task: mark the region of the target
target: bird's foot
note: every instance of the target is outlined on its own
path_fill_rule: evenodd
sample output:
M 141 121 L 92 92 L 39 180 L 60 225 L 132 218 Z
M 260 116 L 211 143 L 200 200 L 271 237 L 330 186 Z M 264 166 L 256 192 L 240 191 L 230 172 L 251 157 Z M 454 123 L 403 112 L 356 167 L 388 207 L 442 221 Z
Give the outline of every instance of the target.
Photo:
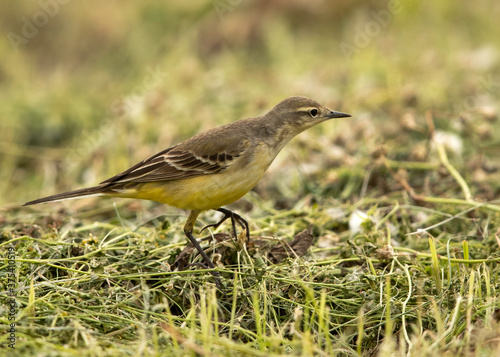
M 216 210 L 224 214 L 223 218 L 216 223 L 208 225 L 202 228 L 201 232 L 208 228 L 212 228 L 217 229 L 222 223 L 228 219 L 231 219 L 234 237 L 237 238 L 236 225 L 236 221 L 241 227 L 241 228 L 245 229 L 246 233 L 247 243 L 250 239 L 250 234 L 248 222 L 242 217 L 238 214 L 228 209 L 223 208 L 219 208 Z

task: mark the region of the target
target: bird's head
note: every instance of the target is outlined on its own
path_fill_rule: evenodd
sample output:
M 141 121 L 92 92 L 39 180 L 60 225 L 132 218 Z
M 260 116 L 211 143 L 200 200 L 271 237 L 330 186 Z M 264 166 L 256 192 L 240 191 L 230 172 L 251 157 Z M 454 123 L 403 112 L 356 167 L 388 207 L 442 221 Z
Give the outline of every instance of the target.
M 297 133 L 307 129 L 322 122 L 330 119 L 347 117 L 351 117 L 351 115 L 336 111 L 330 109 L 309 98 L 296 96 L 288 98 L 282 101 L 273 108 L 270 113 L 280 121 L 281 121 L 282 125 L 294 128 Z
M 261 127 L 261 132 L 265 132 L 270 139 L 269 142 L 270 146 L 274 147 L 276 153 L 280 151 L 287 142 L 303 131 L 309 128 L 327 120 L 336 118 L 351 117 L 351 115 L 345 113 L 334 111 L 309 98 L 296 96 L 288 98 L 282 101 L 278 104 L 265 115 L 259 118 Z

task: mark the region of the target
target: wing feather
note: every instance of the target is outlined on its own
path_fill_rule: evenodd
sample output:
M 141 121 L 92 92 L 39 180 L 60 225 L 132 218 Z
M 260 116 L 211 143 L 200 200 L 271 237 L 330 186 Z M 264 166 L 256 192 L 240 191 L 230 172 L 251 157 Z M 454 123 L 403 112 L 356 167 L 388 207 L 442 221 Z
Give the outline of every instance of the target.
M 240 155 L 213 154 L 200 157 L 187 150 L 180 150 L 173 147 L 155 155 L 139 163 L 127 170 L 105 181 L 100 184 L 110 184 L 129 183 L 133 182 L 140 183 L 173 180 L 218 173 L 227 168 Z
M 246 119 L 241 121 L 228 124 L 208 131 L 158 153 L 133 166 L 127 170 L 102 182 L 101 185 L 107 185 L 112 190 L 128 184 L 175 180 L 219 173 L 226 169 L 244 157 L 244 153 L 250 146 L 250 138 L 254 135 L 253 126 L 241 125 L 242 121 L 251 121 L 256 119 Z M 235 125 L 239 125 L 236 131 Z

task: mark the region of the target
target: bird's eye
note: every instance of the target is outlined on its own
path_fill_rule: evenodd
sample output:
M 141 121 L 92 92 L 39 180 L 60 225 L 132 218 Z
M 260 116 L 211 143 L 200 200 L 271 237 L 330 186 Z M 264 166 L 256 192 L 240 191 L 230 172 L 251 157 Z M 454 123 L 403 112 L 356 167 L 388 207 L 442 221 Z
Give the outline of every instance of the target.
M 317 116 L 318 112 L 318 110 L 316 109 L 311 109 L 309 112 L 309 113 L 313 118 Z

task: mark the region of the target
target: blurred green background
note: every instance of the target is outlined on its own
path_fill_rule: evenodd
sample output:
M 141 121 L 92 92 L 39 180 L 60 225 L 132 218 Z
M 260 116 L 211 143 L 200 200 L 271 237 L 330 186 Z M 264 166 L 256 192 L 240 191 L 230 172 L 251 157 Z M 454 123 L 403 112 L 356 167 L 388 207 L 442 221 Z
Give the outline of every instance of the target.
M 136 1 L 45 1 L 4 1 L 0 15 L 0 116 L 0 206 L 11 205 L 62 191 L 96 184 L 148 156 L 206 129 L 245 117 L 261 115 L 285 97 L 296 95 L 308 96 L 334 109 L 351 113 L 353 118 L 324 124 L 301 135 L 280 156 L 257 189 L 265 198 L 287 195 L 291 199 L 299 197 L 313 185 L 322 185 L 332 196 L 350 198 L 346 192 L 359 194 L 363 174 L 352 192 L 346 189 L 352 182 L 342 179 L 338 169 L 363 171 L 372 160 L 372 154 L 383 145 L 388 157 L 403 160 L 423 160 L 422 155 L 428 157 L 425 112 L 431 111 L 438 129 L 447 133 L 454 159 L 465 163 L 486 162 L 478 167 L 470 166 L 475 179 L 482 180 L 481 171 L 499 164 L 500 136 L 496 119 L 500 81 L 500 26 L 500 3 L 492 1 L 458 2 L 386 1 L 252 1 L 248 0 Z M 498 198 L 498 183 L 485 194 L 484 199 Z M 487 176 L 493 182 L 499 175 Z

